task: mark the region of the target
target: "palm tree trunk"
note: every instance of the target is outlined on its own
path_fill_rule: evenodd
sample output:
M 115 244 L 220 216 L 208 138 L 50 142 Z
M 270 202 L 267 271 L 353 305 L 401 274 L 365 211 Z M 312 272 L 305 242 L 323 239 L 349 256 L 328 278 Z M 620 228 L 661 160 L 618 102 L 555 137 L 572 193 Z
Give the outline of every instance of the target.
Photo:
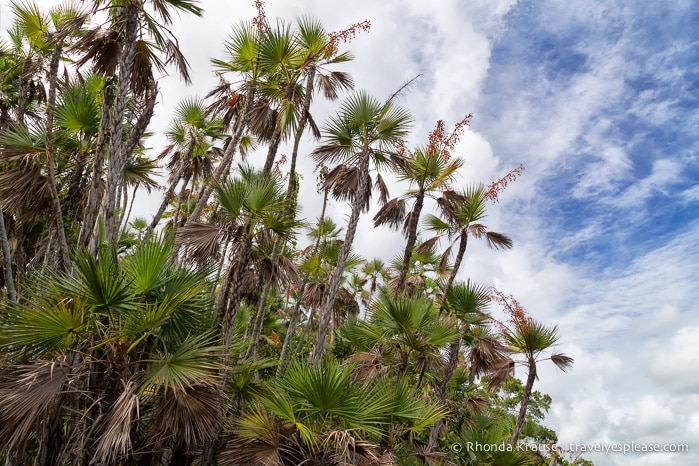
M 306 288 L 308 282 L 305 279 L 302 283 L 297 295 L 297 298 L 292 315 L 287 328 L 287 332 L 283 343 L 279 358 L 279 363 L 277 367 L 276 374 L 277 378 L 281 376 L 286 357 L 286 354 L 293 338 L 293 334 L 295 333 L 296 326 L 301 313 L 301 300 Z
M 114 89 L 110 79 L 106 80 L 103 90 L 103 98 L 98 136 L 95 151 L 95 158 L 93 162 L 92 176 L 88 196 L 78 240 L 79 246 L 87 246 L 90 242 L 91 237 L 94 230 L 96 220 L 98 216 L 102 195 L 99 188 L 102 178 L 102 174 L 104 162 L 104 152 L 107 146 L 107 141 L 108 129 L 111 125 L 111 108 L 114 98 Z
M 277 116 L 277 120 L 275 126 L 275 132 L 269 145 L 268 152 L 262 171 L 262 175 L 268 175 L 271 173 L 281 139 L 282 134 L 282 130 L 280 122 L 280 118 L 281 117 Z
M 460 241 L 459 246 L 452 270 L 449 277 L 443 293 L 444 299 L 445 299 L 453 284 L 460 268 L 464 257 L 467 246 L 468 237 L 467 227 L 462 230 L 460 237 Z M 443 304 L 440 308 L 440 315 L 444 307 Z
M 292 199 L 297 189 L 296 172 L 296 168 L 300 143 L 304 131 L 308 120 L 313 89 L 313 81 L 315 74 L 315 69 L 312 68 L 309 72 L 306 82 L 305 93 L 301 116 L 294 137 L 294 141 L 289 171 L 289 180 L 287 194 L 287 199 Z
M 192 177 L 191 172 L 188 172 L 184 178 L 182 187 L 178 196 L 176 207 L 173 217 L 173 231 L 176 232 L 180 222 L 180 214 L 182 210 L 182 205 L 184 201 L 188 185 Z
M 254 83 L 250 83 L 246 93 L 245 104 L 242 114 L 239 116 L 233 136 L 227 145 L 221 160 L 213 175 L 211 182 L 203 184 L 198 194 L 198 199 L 195 208 L 190 217 L 189 222 L 197 221 L 205 207 L 214 189 L 216 183 L 222 179 L 228 172 L 231 166 L 233 158 L 242 138 L 243 132 L 247 124 L 247 119 L 252 107 L 254 96 Z
M 160 221 L 169 204 L 173 194 L 184 173 L 185 168 L 186 167 L 182 166 L 179 171 L 176 177 L 173 181 L 169 186 L 167 192 L 166 192 L 159 208 L 145 232 L 144 236 L 144 240 L 148 240 Z
M 124 117 L 133 65 L 135 60 L 139 10 L 136 3 L 128 2 L 126 6 L 124 33 L 122 52 L 119 64 L 119 78 L 115 102 L 111 118 L 113 128 L 109 146 L 108 158 L 109 162 L 105 196 L 103 202 L 103 218 L 108 242 L 114 243 L 117 238 L 115 217 L 117 187 L 121 183 L 126 159 L 122 149 L 122 139 L 124 124 Z
M 0 240 L 2 248 L 3 260 L 3 268 L 5 283 L 7 289 L 8 297 L 12 302 L 17 302 L 12 271 L 12 262 L 7 232 L 4 220 L 2 207 L 0 204 Z
M 359 176 L 357 188 L 352 204 L 352 209 L 348 224 L 344 242 L 340 252 L 337 265 L 330 276 L 328 281 L 320 311 L 318 332 L 316 336 L 315 347 L 311 357 L 311 362 L 319 363 L 323 354 L 330 322 L 346 262 L 350 252 L 355 235 L 361 211 L 366 203 L 368 195 L 369 171 L 369 164 L 370 154 L 368 147 L 364 147 L 359 164 Z
M 458 359 L 461 340 L 460 338 L 451 344 L 449 350 L 448 364 L 443 378 L 439 388 L 439 396 L 441 401 L 446 400 L 449 384 L 458 363 Z M 439 316 L 444 311 L 444 301 L 454 282 L 464 257 L 468 240 L 467 230 L 464 228 L 461 233 L 459 246 L 453 267 L 443 292 L 443 301 L 439 311 Z M 430 429 L 430 435 L 428 445 L 428 449 L 433 450 L 436 446 L 438 438 L 443 422 L 436 422 Z
M 58 234 L 57 238 L 60 255 L 58 270 L 71 269 L 69 249 L 67 242 L 60 199 L 56 186 L 53 137 L 53 124 L 55 109 L 57 78 L 59 63 L 62 52 L 62 48 L 59 44 L 54 50 L 51 57 L 49 72 L 49 90 L 47 102 L 45 128 L 45 143 L 48 175 L 50 191 L 54 208 L 55 224 Z
M 532 392 L 534 383 L 537 376 L 536 362 L 531 356 L 528 361 L 528 375 L 524 390 L 515 428 L 510 442 L 511 446 L 516 444 L 521 433 Z
M 130 201 L 128 207 L 124 216 L 122 217 L 121 228 L 125 232 L 128 226 L 128 221 L 131 216 L 132 211 L 135 200 L 139 186 L 140 185 L 136 184 L 133 189 Z M 140 234 L 139 239 L 140 241 Z
M 243 238 L 238 260 L 231 265 L 233 274 L 230 283 L 230 292 L 229 296 L 225 296 L 221 303 L 221 312 L 224 317 L 225 324 L 223 345 L 227 348 L 231 346 L 234 329 L 236 314 L 239 306 L 242 293 L 242 283 L 252 252 L 252 241 L 248 238 Z
M 420 191 L 416 197 L 415 202 L 408 227 L 408 234 L 406 246 L 404 251 L 403 262 L 398 284 L 396 289 L 400 292 L 404 291 L 408 271 L 410 264 L 410 260 L 412 256 L 413 250 L 417 241 L 417 230 L 420 216 L 424 201 L 424 192 Z

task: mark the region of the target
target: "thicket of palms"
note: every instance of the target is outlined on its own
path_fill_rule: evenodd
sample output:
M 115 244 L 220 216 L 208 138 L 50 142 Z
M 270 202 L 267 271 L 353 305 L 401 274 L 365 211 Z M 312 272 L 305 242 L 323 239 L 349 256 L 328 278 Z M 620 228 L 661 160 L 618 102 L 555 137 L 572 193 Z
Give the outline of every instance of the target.
M 157 100 L 156 74 L 172 65 L 188 81 L 187 64 L 168 28 L 174 13 L 202 14 L 197 2 L 188 0 L 113 1 L 93 1 L 85 11 L 60 6 L 48 14 L 32 3 L 13 3 L 12 43 L 0 49 L 0 287 L 0 464 L 308 465 L 520 464 L 566 463 L 555 455 L 463 456 L 451 443 L 475 438 L 495 443 L 551 441 L 553 434 L 533 434 L 543 418 L 534 385 L 539 361 L 548 358 L 563 370 L 573 362 L 566 355 L 545 353 L 558 341 L 556 329 L 527 317 L 515 302 L 487 286 L 471 283 L 463 266 L 469 238 L 483 238 L 496 249 L 512 248 L 510 238 L 483 225 L 487 207 L 504 184 L 458 186 L 464 160 L 451 155 L 471 115 L 447 131 L 443 121 L 415 151 L 405 149 L 413 116 L 390 97 L 379 98 L 360 90 L 348 94 L 325 124 L 316 124 L 312 98 L 318 92 L 333 100 L 355 85 L 342 66 L 353 57 L 341 48 L 370 24 L 364 21 L 332 34 L 315 18 L 269 21 L 259 0 L 255 19 L 234 24 L 223 58 L 211 60 L 221 82 L 205 97 L 182 100 L 166 133 L 167 146 L 152 154 L 144 141 Z M 360 217 L 374 210 L 376 226 L 402 227 L 406 238 L 389 259 L 363 257 L 355 239 Z M 323 210 L 319 219 L 304 219 L 298 193 L 315 181 L 301 178 L 296 169 L 303 156 L 316 163 L 321 175 L 316 185 Z M 159 161 L 167 180 L 160 208 L 150 220 L 129 218 L 138 189 L 155 188 Z M 502 411 L 497 393 L 521 365 L 529 375 L 517 398 L 517 413 Z M 329 196 L 349 204 L 347 223 L 325 215 Z M 490 315 L 494 300 L 512 317 L 503 324 Z M 305 153 L 300 144 L 307 130 L 320 142 Z M 403 183 L 407 190 L 391 200 L 388 179 Z M 285 141 L 293 148 L 289 160 L 277 154 Z M 422 214 L 426 206 L 441 216 Z

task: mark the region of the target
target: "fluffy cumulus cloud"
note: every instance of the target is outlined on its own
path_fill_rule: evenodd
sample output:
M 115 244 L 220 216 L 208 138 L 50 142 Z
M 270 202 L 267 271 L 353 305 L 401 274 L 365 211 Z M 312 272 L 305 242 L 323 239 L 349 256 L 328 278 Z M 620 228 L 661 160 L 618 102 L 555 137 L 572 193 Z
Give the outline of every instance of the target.
M 267 0 L 267 16 L 292 21 L 300 15 L 316 16 L 332 31 L 369 18 L 373 28 L 345 45 L 357 58 L 342 68 L 352 74 L 358 86 L 383 99 L 416 75 L 422 75 L 399 102 L 415 114 L 415 130 L 409 143 L 422 144 L 438 118 L 451 125 L 473 111 L 474 118 L 455 152 L 467 161 L 458 184 L 492 181 L 523 162 L 526 172 L 490 208 L 486 223 L 492 230 L 511 234 L 516 248 L 509 252 L 493 251 L 473 241 L 462 274 L 515 295 L 534 317 L 559 326 L 562 350 L 575 358 L 576 366 L 565 375 L 544 361 L 537 388 L 554 396 L 548 421 L 564 443 L 688 442 L 690 453 L 585 454 L 602 465 L 699 465 L 699 354 L 695 343 L 699 337 L 699 317 L 695 312 L 699 294 L 699 245 L 699 208 L 698 107 L 696 2 L 512 0 L 377 1 L 328 2 Z M 216 81 L 208 60 L 223 56 L 223 44 L 233 24 L 255 15 L 252 3 L 205 0 L 203 18 L 182 18 L 172 27 L 192 67 L 193 86 L 187 88 L 173 76 L 160 79 L 161 94 L 153 129 L 161 132 L 180 98 L 205 94 Z M 386 230 L 373 230 L 369 217 L 361 222 L 355 249 L 364 256 L 390 259 L 403 238 Z M 318 216 L 322 199 L 311 188 L 300 195 L 306 217 Z M 318 97 L 315 118 L 321 123 L 336 107 Z M 347 206 L 332 201 L 329 210 L 339 223 L 348 215 Z M 312 161 L 300 164 L 305 184 L 314 185 Z M 141 216 L 153 211 L 159 200 L 141 202 Z M 301 152 L 308 153 L 316 143 L 308 137 Z M 155 137 L 151 143 L 157 153 L 162 142 Z M 404 187 L 392 184 L 395 195 Z

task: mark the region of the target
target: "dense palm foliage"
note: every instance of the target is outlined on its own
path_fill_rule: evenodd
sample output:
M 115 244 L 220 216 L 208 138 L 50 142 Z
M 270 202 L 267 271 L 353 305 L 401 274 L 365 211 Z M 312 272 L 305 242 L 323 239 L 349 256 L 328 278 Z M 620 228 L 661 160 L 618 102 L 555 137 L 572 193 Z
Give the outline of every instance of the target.
M 513 298 L 468 279 L 463 267 L 469 238 L 484 238 L 493 249 L 510 250 L 512 239 L 483 225 L 487 208 L 504 184 L 460 186 L 456 175 L 466 164 L 453 154 L 471 115 L 447 131 L 441 120 L 423 144 L 407 150 L 413 116 L 391 97 L 381 99 L 361 90 L 347 94 L 324 125 L 314 121 L 313 97 L 317 92 L 334 101 L 355 84 L 342 67 L 353 56 L 340 48 L 370 25 L 365 21 L 331 34 L 314 18 L 269 21 L 259 0 L 255 19 L 234 24 L 224 57 L 211 60 L 220 82 L 207 96 L 182 99 L 165 134 L 166 146 L 151 152 L 144 143 L 157 100 L 156 76 L 171 65 L 188 81 L 187 64 L 168 28 L 175 13 L 202 14 L 194 0 L 94 1 L 86 11 L 63 6 L 46 13 L 32 3 L 13 3 L 12 43 L 0 49 L 0 345 L 0 465 L 273 465 L 566 464 L 555 447 L 544 453 L 465 454 L 454 444 L 555 444 L 555 433 L 542 426 L 548 403 L 534 388 L 538 365 L 546 358 L 565 371 L 573 360 L 552 350 L 559 337 L 556 328 L 530 318 Z M 405 240 L 384 258 L 364 258 L 355 240 L 361 216 L 373 210 L 377 235 L 384 226 L 403 229 Z M 312 192 L 296 170 L 305 155 L 300 143 L 307 129 L 319 142 L 305 156 L 320 169 L 316 186 L 323 209 L 318 219 L 304 219 L 298 194 Z M 139 190 L 155 188 L 159 162 L 164 173 L 163 197 L 152 219 L 130 218 Z M 347 224 L 325 214 L 330 197 L 349 204 Z M 292 149 L 288 170 L 278 148 L 286 141 Z M 524 385 L 512 376 L 520 365 L 528 370 Z M 405 190 L 392 200 L 388 190 L 392 180 Z M 497 320 L 497 304 L 509 319 Z

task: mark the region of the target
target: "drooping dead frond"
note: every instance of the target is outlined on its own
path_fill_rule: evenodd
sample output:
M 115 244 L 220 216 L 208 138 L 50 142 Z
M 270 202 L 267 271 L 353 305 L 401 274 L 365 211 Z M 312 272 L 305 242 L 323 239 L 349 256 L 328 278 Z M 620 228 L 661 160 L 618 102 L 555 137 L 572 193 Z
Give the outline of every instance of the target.
M 505 358 L 496 361 L 492 364 L 492 368 L 488 382 L 488 386 L 491 391 L 495 391 L 505 382 L 514 376 L 515 362 L 509 358 Z
M 387 186 L 381 175 L 377 174 L 374 186 L 379 192 L 379 202 L 383 205 L 388 202 L 389 195 L 389 191 Z
M 474 377 L 476 377 L 500 370 L 500 365 L 507 357 L 506 348 L 495 338 L 491 336 L 485 336 L 477 340 L 476 344 L 472 346 L 469 350 L 468 356 L 469 370 Z
M 394 198 L 387 202 L 376 214 L 373 219 L 375 227 L 386 225 L 394 229 L 399 229 L 405 217 L 406 203 L 404 199 L 398 198 Z
M 69 367 L 65 358 L 61 357 L 58 362 L 54 361 L 37 361 L 30 365 L 24 366 L 0 378 L 0 450 L 10 444 L 18 445 L 23 443 L 32 430 L 38 426 L 41 421 L 45 419 L 51 406 L 62 391 L 69 378 Z
M 572 367 L 574 361 L 573 358 L 561 353 L 555 353 L 550 356 L 551 361 L 561 370 L 565 372 Z
M 437 242 L 441 239 L 437 236 L 427 240 L 420 244 L 417 248 L 417 252 L 420 254 L 426 254 L 433 251 Z
M 223 395 L 219 388 L 215 384 L 200 383 L 183 388 L 169 389 L 160 394 L 160 398 L 152 415 L 152 425 L 147 436 L 149 445 L 155 449 L 165 448 L 174 438 L 177 442 L 176 446 L 187 451 L 192 451 L 198 449 L 207 441 L 215 437 L 218 432 Z
M 253 103 L 248 120 L 248 126 L 251 132 L 262 142 L 269 142 L 273 139 L 276 129 L 277 111 L 272 105 L 270 101 L 266 99 L 259 99 Z
M 94 459 L 103 464 L 111 464 L 119 458 L 124 457 L 132 451 L 131 432 L 134 422 L 138 420 L 139 416 L 139 402 L 138 397 L 135 392 L 135 383 L 131 380 L 127 382 L 122 382 L 124 387 L 122 392 L 112 406 L 105 420 L 103 431 L 97 443 Z
M 222 238 L 221 230 L 214 225 L 195 222 L 189 222 L 179 228 L 176 234 L 176 244 L 180 245 L 187 256 L 199 262 L 207 262 L 217 260 L 219 256 L 219 250 Z
M 513 242 L 507 235 L 495 232 L 490 231 L 486 233 L 486 238 L 488 246 L 494 249 L 511 249 L 513 246 Z
M 351 167 L 344 165 L 339 165 L 328 173 L 325 178 L 322 189 L 329 189 L 333 197 L 341 201 L 351 201 L 356 194 L 359 175 L 359 170 L 355 167 Z

